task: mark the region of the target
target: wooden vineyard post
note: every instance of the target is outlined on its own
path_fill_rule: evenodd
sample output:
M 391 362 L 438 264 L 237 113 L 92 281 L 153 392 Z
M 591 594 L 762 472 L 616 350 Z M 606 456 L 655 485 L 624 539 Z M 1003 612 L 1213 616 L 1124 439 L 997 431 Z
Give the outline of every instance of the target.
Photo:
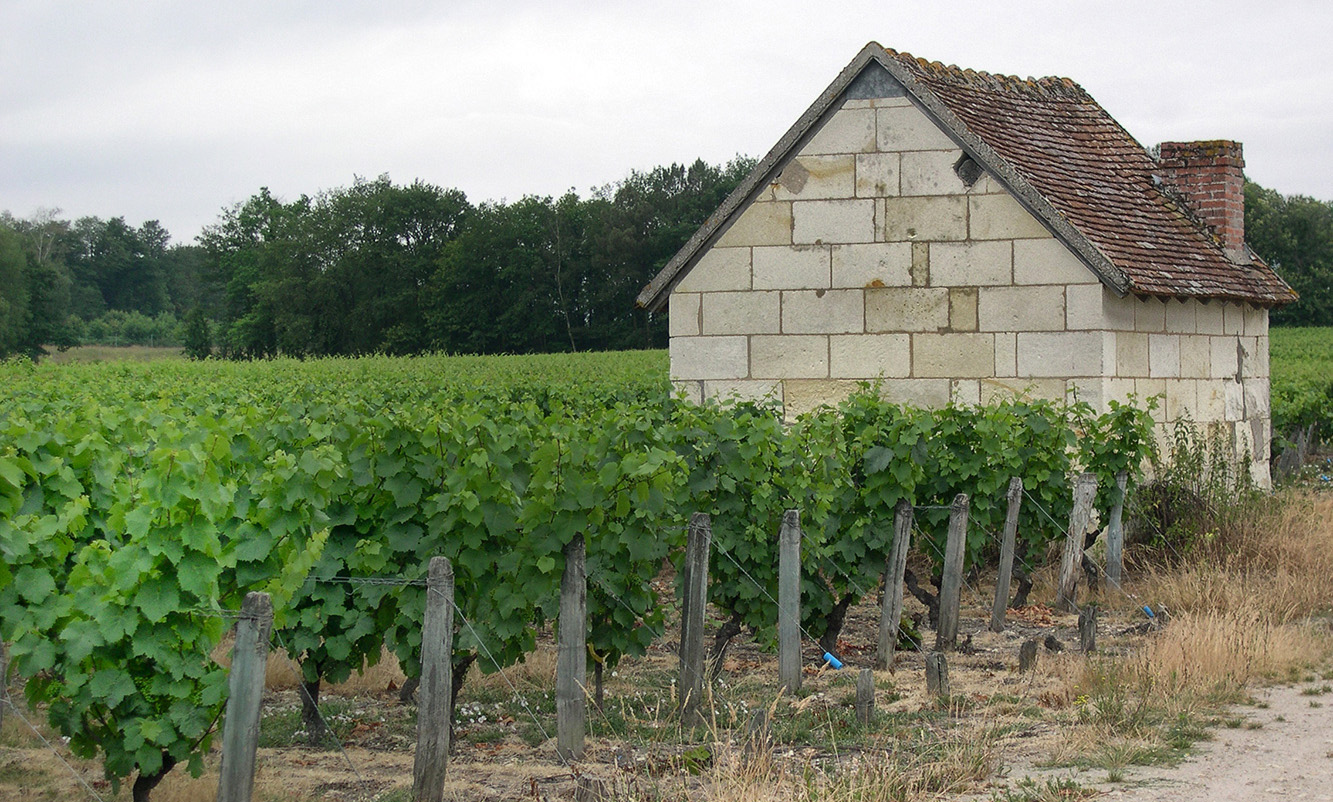
M 1037 639 L 1028 639 L 1021 644 L 1019 654 L 1018 669 L 1020 673 L 1026 673 L 1031 671 L 1035 668 L 1037 659 L 1039 645 Z
M 586 627 L 587 621 L 585 543 L 583 535 L 578 533 L 565 548 L 565 567 L 562 580 L 559 619 L 556 690 L 557 722 L 557 751 L 564 760 L 579 760 L 583 755 L 586 720 L 586 666 L 587 656 Z
M 925 663 L 926 671 L 927 691 L 929 695 L 938 699 L 946 699 L 951 695 L 948 672 L 947 656 L 939 651 L 927 654 Z
M 443 798 L 450 741 L 450 722 L 452 686 L 452 652 L 455 584 L 451 563 L 446 557 L 432 557 L 429 564 L 422 634 L 422 666 L 418 697 L 417 741 L 413 767 L 413 802 L 440 802 Z
M 1061 565 L 1056 603 L 1056 608 L 1068 612 L 1077 612 L 1076 596 L 1085 534 L 1091 515 L 1097 488 L 1097 476 L 1091 473 L 1083 473 L 1078 477 L 1074 492 L 1074 500 Z
M 5 708 L 9 701 L 8 682 L 9 653 L 7 643 L 0 640 L 0 730 L 3 730 L 3 723 Z
M 874 710 L 874 700 L 875 692 L 873 671 L 867 668 L 860 671 L 857 679 L 855 708 L 858 721 L 864 725 L 868 725 L 872 722 Z
M 798 510 L 787 510 L 784 514 L 780 531 L 778 607 L 779 663 L 779 680 L 782 687 L 788 694 L 794 694 L 801 686 L 800 603 L 800 554 L 801 532 Z
M 1021 477 L 1013 477 L 1010 482 L 1007 497 L 1008 506 L 1002 539 L 995 594 L 990 625 L 991 632 L 1002 632 L 1005 627 L 1010 585 L 1013 568 L 1017 528 L 1023 490 L 1023 482 Z
M 913 506 L 906 500 L 900 500 L 895 509 L 893 543 L 886 564 L 884 587 L 879 626 L 876 665 L 881 670 L 888 669 L 892 664 L 899 632 L 902 611 L 904 577 L 913 521 Z
M 1096 636 L 1098 612 L 1096 606 L 1089 605 L 1079 612 L 1078 627 L 1081 650 L 1085 653 L 1090 653 L 1096 651 Z
M 697 723 L 699 706 L 704 689 L 704 626 L 707 595 L 711 537 L 711 520 L 708 514 L 695 512 L 690 521 L 683 572 L 683 597 L 678 683 L 679 709 L 682 722 L 689 724 Z
M 1121 470 L 1116 477 L 1117 493 L 1111 511 L 1106 533 L 1107 541 L 1107 564 L 1106 568 L 1108 584 L 1118 589 L 1121 587 L 1123 568 L 1123 552 L 1124 536 L 1122 518 L 1127 489 L 1127 473 Z
M 969 514 L 969 496 L 961 493 L 956 496 L 951 508 L 944 563 L 939 598 L 939 625 L 936 635 L 936 650 L 940 652 L 953 650 L 956 646 L 967 529 Z
M 245 596 L 237 626 L 228 683 L 229 689 L 222 742 L 222 754 L 217 802 L 250 802 L 253 790 L 262 698 L 273 617 L 272 605 L 268 593 L 252 592 Z

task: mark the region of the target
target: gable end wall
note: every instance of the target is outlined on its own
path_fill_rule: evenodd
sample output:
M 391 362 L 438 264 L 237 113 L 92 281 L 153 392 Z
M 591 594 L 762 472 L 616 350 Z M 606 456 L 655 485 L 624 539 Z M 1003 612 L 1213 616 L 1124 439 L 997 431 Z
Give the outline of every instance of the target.
M 965 155 L 909 97 L 846 99 L 680 280 L 669 298 L 672 380 L 691 397 L 776 397 L 790 416 L 845 397 L 864 380 L 883 380 L 882 391 L 891 400 L 925 406 L 982 402 L 1013 392 L 1058 400 L 1070 392 L 1104 410 L 1107 400 L 1161 395 L 1157 417 L 1162 435 L 1181 416 L 1222 424 L 1238 451 L 1253 454 L 1260 483 L 1267 483 L 1268 402 L 1267 311 L 1234 304 L 1119 298 L 989 174 L 968 187 L 953 169 Z

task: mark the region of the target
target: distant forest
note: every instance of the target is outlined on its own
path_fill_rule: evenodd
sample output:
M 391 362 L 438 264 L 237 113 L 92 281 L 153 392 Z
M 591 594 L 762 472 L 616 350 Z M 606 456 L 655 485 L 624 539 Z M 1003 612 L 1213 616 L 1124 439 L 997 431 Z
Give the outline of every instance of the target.
M 558 198 L 529 196 L 514 202 L 470 203 L 462 192 L 419 182 L 397 186 L 386 176 L 286 202 L 265 189 L 221 214 L 192 244 L 175 244 L 156 220 L 134 227 L 121 218 L 64 220 L 55 212 L 24 219 L 0 212 L 0 355 L 41 355 L 47 349 L 88 343 L 184 345 L 191 354 L 232 358 L 419 353 L 515 353 L 657 348 L 667 345 L 666 317 L 635 308 L 634 297 L 751 169 L 754 160 L 740 157 L 726 164 L 669 165 L 638 173 L 581 197 L 572 191 Z M 1289 195 L 1246 183 L 1247 240 L 1303 297 L 1298 303 L 1273 312 L 1274 325 L 1333 325 L 1333 203 Z

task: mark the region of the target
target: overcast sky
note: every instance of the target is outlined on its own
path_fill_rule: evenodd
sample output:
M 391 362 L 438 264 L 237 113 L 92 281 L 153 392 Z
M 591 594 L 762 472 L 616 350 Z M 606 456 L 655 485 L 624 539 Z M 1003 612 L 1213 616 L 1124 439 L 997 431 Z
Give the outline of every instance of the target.
M 416 179 L 463 190 L 473 202 L 589 190 L 658 164 L 764 154 L 868 40 L 958 66 L 1021 76 L 1065 75 L 1080 83 L 1141 142 L 1225 138 L 1243 141 L 1249 178 L 1282 192 L 1333 200 L 1333 4 L 1325 0 L 1216 0 L 1208 3 L 962 0 L 848 2 L 687 0 L 621 2 L 265 0 L 0 0 L 0 207 L 22 217 L 57 207 L 65 218 L 123 216 L 133 225 L 156 218 L 182 243 L 265 185 L 285 200 L 387 173 L 398 184 Z

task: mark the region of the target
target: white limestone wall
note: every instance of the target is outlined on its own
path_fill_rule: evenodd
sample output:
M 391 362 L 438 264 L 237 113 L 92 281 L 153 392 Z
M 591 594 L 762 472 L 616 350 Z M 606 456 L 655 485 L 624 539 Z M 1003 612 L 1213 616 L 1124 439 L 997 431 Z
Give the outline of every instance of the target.
M 1197 422 L 1222 421 L 1239 448 L 1267 460 L 1267 313 L 1231 304 L 1117 298 L 997 182 L 985 175 L 969 187 L 954 170 L 964 153 L 907 98 L 846 100 L 678 283 L 669 299 L 672 379 L 692 397 L 776 397 L 790 415 L 844 398 L 862 381 L 882 379 L 884 395 L 896 401 L 934 407 L 951 401 L 978 403 L 1012 392 L 1059 400 L 1072 391 L 1101 410 L 1109 398 L 1163 396 L 1157 417 L 1164 426 L 1188 411 Z

